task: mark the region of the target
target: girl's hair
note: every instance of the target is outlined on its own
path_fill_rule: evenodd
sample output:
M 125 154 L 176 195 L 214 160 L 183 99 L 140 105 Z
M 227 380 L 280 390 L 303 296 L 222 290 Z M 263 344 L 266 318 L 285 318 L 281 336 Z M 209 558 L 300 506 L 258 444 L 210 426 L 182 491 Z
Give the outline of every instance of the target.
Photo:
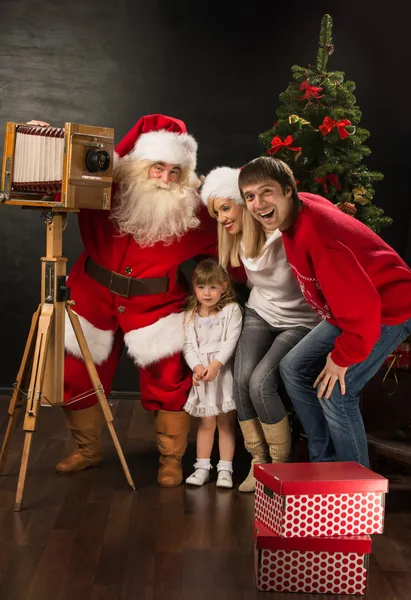
M 289 188 L 291 189 L 292 207 L 292 219 L 291 224 L 293 224 L 297 216 L 301 206 L 301 202 L 299 198 L 295 180 L 292 170 L 286 163 L 278 159 L 271 157 L 259 157 L 246 164 L 241 170 L 239 176 L 239 186 L 241 195 L 244 200 L 243 187 L 250 185 L 255 185 L 267 181 L 272 180 L 278 183 L 281 187 L 284 196 Z M 245 256 L 253 258 L 258 256 L 262 249 L 251 236 L 250 240 L 244 238 L 244 244 Z M 259 231 L 263 231 L 262 225 L 253 218 L 253 220 L 258 226 Z
M 218 285 L 225 286 L 226 288 L 215 308 L 221 310 L 225 306 L 235 300 L 235 293 L 228 272 L 215 260 L 211 258 L 205 259 L 198 263 L 193 272 L 192 279 L 192 285 L 193 293 L 187 299 L 185 310 L 194 314 L 197 310 L 200 304 L 195 295 L 194 288 L 197 285 Z
M 218 249 L 219 261 L 223 268 L 227 268 L 228 266 L 237 267 L 241 265 L 240 256 L 240 245 L 242 240 L 246 249 L 250 249 L 257 257 L 265 243 L 265 235 L 262 229 L 257 222 L 251 215 L 245 206 L 241 205 L 242 211 L 242 218 L 241 231 L 236 234 L 230 234 L 222 224 L 218 223 Z M 208 201 L 208 212 L 215 220 L 216 216 L 214 205 L 216 198 L 212 197 Z M 228 200 L 234 201 L 230 197 Z

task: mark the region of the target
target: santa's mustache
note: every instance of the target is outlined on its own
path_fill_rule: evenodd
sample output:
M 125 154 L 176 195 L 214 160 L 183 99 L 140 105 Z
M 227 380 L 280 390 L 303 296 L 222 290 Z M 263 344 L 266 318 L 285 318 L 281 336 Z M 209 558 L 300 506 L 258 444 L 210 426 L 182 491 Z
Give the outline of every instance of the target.
M 155 186 L 161 189 L 170 190 L 171 188 L 171 184 L 169 183 L 164 182 L 160 179 L 154 179 L 152 180 Z

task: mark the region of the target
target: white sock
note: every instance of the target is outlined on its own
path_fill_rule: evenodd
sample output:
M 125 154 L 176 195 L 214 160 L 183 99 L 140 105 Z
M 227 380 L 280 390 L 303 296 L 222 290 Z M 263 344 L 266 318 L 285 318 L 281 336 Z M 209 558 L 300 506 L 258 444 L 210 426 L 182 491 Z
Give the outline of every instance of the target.
M 217 465 L 217 472 L 223 471 L 227 471 L 231 473 L 233 473 L 232 461 L 224 461 L 220 460 Z
M 196 461 L 197 460 L 195 464 L 193 465 L 195 469 L 204 469 L 210 471 L 212 468 L 211 464 L 211 460 L 209 458 L 207 459 L 198 459 L 197 457 Z

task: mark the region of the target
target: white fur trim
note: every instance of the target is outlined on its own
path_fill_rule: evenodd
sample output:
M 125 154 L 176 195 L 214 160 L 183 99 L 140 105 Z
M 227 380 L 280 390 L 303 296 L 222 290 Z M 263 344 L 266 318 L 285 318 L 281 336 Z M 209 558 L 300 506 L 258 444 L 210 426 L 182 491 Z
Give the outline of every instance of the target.
M 184 342 L 184 313 L 175 313 L 160 319 L 155 323 L 149 326 L 130 331 L 125 335 L 124 339 L 129 354 L 139 366 L 143 368 L 164 358 L 182 351 Z
M 238 185 L 238 180 L 240 169 L 236 169 L 228 167 L 217 167 L 211 171 L 205 178 L 201 191 L 201 197 L 205 205 L 207 205 L 210 198 L 219 198 L 230 199 L 239 204 L 243 204 L 243 202 Z
M 105 361 L 111 353 L 114 337 L 113 331 L 109 330 L 101 330 L 97 328 L 80 315 L 77 315 L 89 349 L 94 363 L 98 366 Z M 68 352 L 77 358 L 83 359 L 83 357 L 67 312 L 65 313 L 65 347 Z
M 192 136 L 186 133 L 179 134 L 163 130 L 159 130 L 143 134 L 138 138 L 134 148 L 128 155 L 129 159 L 151 160 L 155 162 L 163 162 L 178 165 L 182 168 L 188 168 L 195 171 L 197 158 L 197 142 Z

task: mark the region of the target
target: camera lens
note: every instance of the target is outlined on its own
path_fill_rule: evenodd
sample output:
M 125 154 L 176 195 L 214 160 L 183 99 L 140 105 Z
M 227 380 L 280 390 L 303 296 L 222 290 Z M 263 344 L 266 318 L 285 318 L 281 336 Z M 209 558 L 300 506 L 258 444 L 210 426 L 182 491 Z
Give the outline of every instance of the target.
M 110 164 L 110 156 L 108 152 L 103 150 L 96 149 L 92 149 L 87 152 L 86 159 L 86 167 L 89 172 L 101 172 L 105 171 L 109 168 Z

